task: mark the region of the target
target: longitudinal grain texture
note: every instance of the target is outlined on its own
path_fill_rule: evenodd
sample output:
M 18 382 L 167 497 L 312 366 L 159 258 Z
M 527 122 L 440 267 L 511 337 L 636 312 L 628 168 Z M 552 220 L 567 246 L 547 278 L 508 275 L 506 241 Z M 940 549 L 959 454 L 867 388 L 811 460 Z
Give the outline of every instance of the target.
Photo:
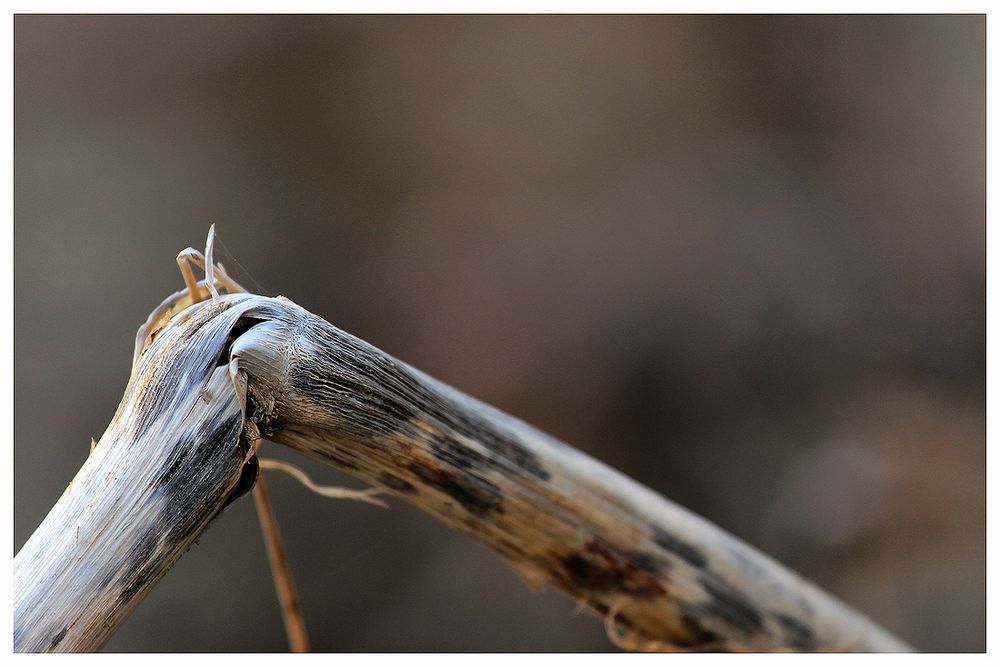
M 137 603 L 183 553 L 230 499 L 251 488 L 256 460 L 244 466 L 251 442 L 243 437 L 243 415 L 225 363 L 218 365 L 237 314 L 221 305 L 204 304 L 189 311 L 158 337 L 137 362 L 120 407 L 102 438 L 55 506 L 14 559 L 14 650 L 20 652 L 57 651 L 92 651 L 101 647 Z
M 614 623 L 637 647 L 748 650 L 831 650 L 902 651 L 910 648 L 864 617 L 761 553 L 650 490 L 571 447 L 412 368 L 281 297 L 232 296 L 240 301 L 246 331 L 232 344 L 231 357 L 240 384 L 247 383 L 248 414 L 265 437 L 304 452 L 397 495 L 492 546 L 524 571 L 551 582 Z
M 17 650 L 86 650 L 98 647 L 135 603 L 232 496 L 241 479 L 252 482 L 253 465 L 243 466 L 262 436 L 304 452 L 398 496 L 493 547 L 531 577 L 550 582 L 594 610 L 627 645 L 650 649 L 907 651 L 912 649 L 868 619 L 761 553 L 681 507 L 571 447 L 416 370 L 283 298 L 234 293 L 178 311 L 193 300 L 176 293 L 155 311 L 137 338 L 136 368 L 119 412 L 99 447 L 15 562 L 15 646 Z

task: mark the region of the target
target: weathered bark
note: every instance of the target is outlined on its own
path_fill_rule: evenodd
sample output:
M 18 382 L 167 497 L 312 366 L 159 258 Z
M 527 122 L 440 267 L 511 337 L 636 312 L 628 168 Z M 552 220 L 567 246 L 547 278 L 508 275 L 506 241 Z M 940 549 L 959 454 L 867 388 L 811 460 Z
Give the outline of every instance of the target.
M 399 496 L 495 548 L 530 577 L 550 582 L 604 617 L 622 642 L 638 648 L 749 650 L 828 650 L 903 651 L 912 649 L 867 619 L 759 552 L 697 516 L 569 446 L 414 369 L 283 298 L 234 294 L 193 306 L 171 320 L 146 353 L 137 353 L 137 368 L 119 413 L 95 454 L 35 536 L 17 557 L 15 568 L 15 645 L 18 650 L 89 649 L 99 646 L 117 622 L 223 505 L 259 435 L 299 450 Z M 137 348 L 179 307 L 176 294 L 154 313 Z M 198 474 L 203 483 L 179 488 L 159 481 L 177 465 L 185 465 L 185 477 Z M 141 457 L 116 454 L 128 441 L 150 450 Z M 153 438 L 148 423 L 186 437 Z M 100 512 L 85 514 L 83 504 L 98 498 Z M 200 400 L 199 390 L 210 376 L 209 397 Z M 107 475 L 131 482 L 101 486 Z M 79 523 L 83 548 L 71 542 Z M 62 593 L 56 581 L 76 582 Z M 55 622 L 47 614 L 62 607 Z M 148 424 L 142 435 L 133 424 Z M 231 384 L 221 381 L 227 367 Z

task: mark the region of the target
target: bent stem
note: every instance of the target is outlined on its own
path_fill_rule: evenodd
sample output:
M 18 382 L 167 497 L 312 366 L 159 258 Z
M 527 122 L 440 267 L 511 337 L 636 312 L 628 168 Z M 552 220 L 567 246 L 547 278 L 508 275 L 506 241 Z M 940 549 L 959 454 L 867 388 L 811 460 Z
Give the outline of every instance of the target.
M 233 293 L 197 303 L 188 289 L 168 297 L 137 332 L 133 372 L 117 415 L 76 479 L 14 561 L 14 645 L 16 651 L 97 650 L 133 607 L 223 507 L 253 486 L 261 438 L 291 447 L 403 499 L 495 549 L 533 580 L 547 580 L 603 617 L 620 645 L 638 649 L 790 651 L 912 651 L 911 647 L 853 609 L 727 532 L 570 446 L 423 373 L 285 299 Z M 254 495 L 293 649 L 306 650 L 305 628 L 262 479 Z M 221 267 L 206 282 L 221 283 Z
M 309 643 L 304 618 L 295 587 L 293 578 L 284 553 L 276 518 L 272 509 L 262 471 L 258 471 L 257 482 L 253 490 L 253 496 L 275 587 L 278 597 L 289 646 L 292 652 L 309 652 Z M 217 282 L 230 293 L 247 293 L 244 288 L 228 276 L 225 270 L 214 262 L 215 224 L 209 228 L 204 255 L 192 248 L 187 248 L 176 257 L 189 295 L 187 300 L 195 304 L 208 298 L 200 289 L 192 271 L 191 264 L 199 266 L 206 273 L 204 282 L 213 303 L 217 303 L 220 297 L 216 286 Z

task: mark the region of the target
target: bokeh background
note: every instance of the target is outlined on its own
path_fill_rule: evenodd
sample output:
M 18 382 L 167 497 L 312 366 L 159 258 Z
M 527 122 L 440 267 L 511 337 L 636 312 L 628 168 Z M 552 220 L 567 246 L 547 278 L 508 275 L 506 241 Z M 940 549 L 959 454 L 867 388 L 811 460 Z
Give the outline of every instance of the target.
M 186 245 L 200 246 L 214 221 L 237 277 L 265 294 L 284 295 L 390 353 L 579 447 L 772 554 L 924 650 L 985 649 L 985 17 L 958 17 L 18 16 L 15 20 L 15 549 L 20 547 L 55 502 L 114 413 L 129 374 L 134 332 L 152 308 L 182 283 L 173 258 Z M 397 500 L 390 510 L 319 498 L 284 476 L 271 475 L 272 492 L 316 650 L 612 650 L 600 623 L 558 592 L 533 593 L 497 555 Z M 251 501 L 229 509 L 147 598 L 106 647 L 112 651 L 282 651 L 286 644 Z M 327 484 L 353 480 L 270 445 L 271 453 L 298 463 Z

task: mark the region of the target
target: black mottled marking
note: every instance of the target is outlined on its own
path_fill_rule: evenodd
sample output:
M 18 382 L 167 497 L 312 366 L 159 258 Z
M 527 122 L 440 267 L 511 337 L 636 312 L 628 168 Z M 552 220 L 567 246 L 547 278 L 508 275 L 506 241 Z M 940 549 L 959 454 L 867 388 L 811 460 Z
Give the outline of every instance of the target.
M 221 423 L 203 439 L 196 433 L 192 433 L 184 441 L 174 446 L 166 469 L 157 479 L 155 484 L 160 487 L 166 487 L 167 492 L 178 492 L 186 494 L 191 479 L 199 476 L 206 467 L 214 464 L 221 454 L 227 454 L 228 446 L 235 445 L 239 437 L 242 424 L 242 415 L 234 414 Z
M 479 442 L 498 457 L 501 461 L 510 463 L 513 467 L 504 467 L 505 471 L 510 469 L 514 472 L 525 473 L 543 481 L 549 480 L 551 475 L 541 464 L 535 454 L 508 435 L 499 433 L 497 425 L 486 422 L 456 404 L 451 404 L 449 411 L 436 410 L 432 413 L 440 421 L 450 426 L 457 431 Z
M 386 487 L 393 490 L 404 493 L 414 493 L 418 491 L 411 483 L 391 473 L 383 471 L 378 477 L 379 482 Z
M 501 457 L 513 462 L 517 468 L 542 481 L 548 481 L 552 475 L 542 466 L 537 456 L 514 439 L 501 437 L 495 432 L 484 432 L 479 440 L 489 449 Z
M 157 484 L 165 484 L 170 481 L 183 463 L 188 453 L 187 450 L 179 449 L 175 448 L 175 453 L 167 469 L 157 480 Z
M 234 414 L 224 419 L 207 435 L 193 431 L 173 447 L 171 457 L 153 485 L 155 493 L 165 496 L 164 511 L 141 536 L 123 564 L 115 571 L 103 575 L 102 587 L 113 585 L 120 587 L 117 604 L 126 605 L 161 569 L 158 561 L 171 550 L 172 545 L 183 543 L 206 522 L 204 502 L 208 499 L 219 499 L 227 490 L 225 485 L 233 483 L 221 471 L 232 470 L 240 455 L 239 442 L 242 426 L 242 415 Z M 254 471 L 252 464 L 241 469 L 241 482 L 237 482 L 236 489 L 248 490 Z
M 619 578 L 617 573 L 577 553 L 573 553 L 559 558 L 560 562 L 568 576 L 568 580 L 575 588 L 598 591 L 616 590 L 619 586 Z
M 237 409 L 224 408 L 206 417 L 201 430 L 191 428 L 176 441 L 161 443 L 170 448 L 149 486 L 141 490 L 157 513 L 148 524 L 144 524 L 134 533 L 137 538 L 128 553 L 94 577 L 101 581 L 99 588 L 116 597 L 114 604 L 118 607 L 130 607 L 135 601 L 135 596 L 150 585 L 163 573 L 164 559 L 190 540 L 204 526 L 232 488 L 237 470 L 242 462 L 240 451 L 242 419 Z M 196 355 L 183 351 L 179 354 L 164 354 L 148 372 L 145 383 L 133 387 L 139 421 L 135 430 L 140 435 L 150 429 L 158 417 L 186 396 L 204 386 L 204 377 L 195 372 L 183 373 L 215 358 L 215 353 Z M 192 325 L 183 332 L 192 335 L 205 329 Z M 218 341 L 225 333 L 220 330 Z
M 436 435 L 431 437 L 431 451 L 439 460 L 451 466 L 467 471 L 482 471 L 489 466 L 489 460 L 477 451 L 446 437 Z
M 721 641 L 722 639 L 718 634 L 702 626 L 699 622 L 696 616 L 687 612 L 683 612 L 680 618 L 684 634 L 683 640 L 675 639 L 674 642 L 683 647 L 696 647 L 714 643 Z
M 417 463 L 411 463 L 409 468 L 422 482 L 447 494 L 471 513 L 480 517 L 495 513 L 503 513 L 503 495 L 497 486 L 480 476 L 463 471 L 445 471 Z
M 623 592 L 638 598 L 648 599 L 664 594 L 665 590 L 659 579 L 660 574 L 655 565 L 640 555 L 638 559 L 633 558 L 633 554 L 617 555 L 615 550 L 593 539 L 585 548 L 593 557 L 577 553 L 572 553 L 557 557 L 557 561 L 561 564 L 563 571 L 561 578 L 572 588 L 599 592 L 613 590 Z
M 775 617 L 785 630 L 786 640 L 790 646 L 800 650 L 809 651 L 816 650 L 819 644 L 816 636 L 810 628 L 802 622 L 788 615 L 781 613 L 775 613 Z
M 731 625 L 748 634 L 755 634 L 760 632 L 764 629 L 763 616 L 748 598 L 722 579 L 708 576 L 699 576 L 697 580 L 702 586 L 710 599 L 702 605 L 705 611 L 721 618 Z
M 307 365 L 293 364 L 289 370 L 288 380 L 292 388 L 333 412 L 344 415 L 346 420 L 364 424 L 369 433 L 389 435 L 402 423 L 417 418 L 414 410 L 396 397 L 382 390 L 377 377 L 358 379 L 345 373 L 320 377 L 310 373 Z M 395 423 L 385 420 L 385 416 L 390 416 Z M 339 360 L 341 365 L 345 360 Z
M 127 580 L 115 603 L 116 607 L 126 604 L 135 597 L 139 590 L 151 580 L 148 575 L 151 574 L 151 568 L 146 567 L 141 570 L 142 576 L 135 576 Z
M 375 436 L 394 438 L 410 424 L 420 421 L 433 421 L 451 431 L 477 441 L 496 456 L 495 460 L 487 460 L 487 465 L 514 474 L 527 474 L 542 480 L 550 479 L 550 474 L 540 463 L 537 457 L 499 424 L 477 415 L 467 407 L 453 401 L 392 357 L 317 318 L 310 333 L 327 359 L 324 366 L 332 371 L 321 379 L 309 371 L 315 364 L 293 363 L 289 370 L 289 383 L 294 389 L 341 418 L 333 426 L 337 431 L 370 441 Z
M 701 569 L 707 565 L 707 558 L 701 550 L 659 527 L 652 524 L 651 529 L 655 543 L 665 550 L 677 556 L 693 567 Z
M 157 571 L 158 567 L 154 557 L 161 544 L 161 530 L 154 526 L 145 531 L 130 554 L 121 573 L 117 578 L 122 589 L 118 596 L 115 606 L 127 604 L 144 585 L 150 582 L 152 574 Z
M 588 602 L 595 610 L 603 616 L 608 614 L 610 610 L 609 606 L 605 603 L 598 600 L 592 600 Z
M 122 567 L 102 574 L 100 589 L 113 585 L 124 588 L 118 599 L 120 604 L 127 602 L 144 583 L 156 568 L 153 559 L 161 544 L 181 542 L 203 522 L 204 516 L 198 509 L 203 507 L 206 498 L 218 498 L 226 480 L 211 471 L 226 470 L 232 465 L 242 425 L 242 416 L 235 414 L 224 420 L 206 437 L 197 432 L 192 432 L 171 448 L 172 453 L 165 469 L 153 483 L 156 493 L 166 495 L 165 512 L 144 533 Z
M 53 638 L 48 648 L 49 652 L 50 651 L 54 650 L 58 645 L 65 637 L 68 631 L 69 626 L 64 626 Z
M 101 590 L 107 589 L 112 583 L 115 579 L 118 573 L 114 570 L 108 570 L 103 573 L 100 583 L 97 588 Z
M 154 578 L 162 573 L 161 560 L 175 550 L 175 546 L 186 542 L 207 523 L 204 511 L 204 499 L 218 498 L 225 489 L 226 479 L 220 475 L 206 474 L 211 471 L 228 469 L 237 450 L 233 448 L 241 430 L 242 418 L 237 415 L 224 421 L 205 441 L 194 433 L 189 441 L 178 444 L 177 448 L 191 450 L 193 454 L 183 457 L 183 463 L 156 487 L 167 496 L 166 510 L 141 536 L 118 571 L 104 575 L 102 587 L 114 583 L 121 588 L 115 606 L 128 605 L 140 590 L 152 583 Z M 241 475 L 224 504 L 208 521 L 217 516 L 228 503 L 251 488 L 258 472 L 256 457 L 241 468 Z M 193 496 L 198 502 L 188 501 Z
M 652 555 L 640 552 L 626 552 L 624 555 L 627 560 L 640 570 L 659 578 L 666 578 L 665 571 L 670 568 L 670 563 L 662 559 Z

